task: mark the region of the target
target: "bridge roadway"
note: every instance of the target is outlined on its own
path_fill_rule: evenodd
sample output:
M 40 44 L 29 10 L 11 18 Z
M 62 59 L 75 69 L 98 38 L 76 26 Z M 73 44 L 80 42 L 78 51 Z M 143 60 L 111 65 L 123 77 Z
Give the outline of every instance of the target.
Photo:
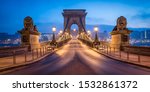
M 100 74 L 105 75 L 103 74 L 112 75 L 118 74 L 116 75 L 129 74 L 135 75 L 138 74 L 150 74 L 150 69 L 148 69 L 141 67 L 133 65 L 114 60 L 97 53 L 90 49 L 79 41 L 75 39 L 74 39 L 69 42 L 63 47 L 59 50 L 38 62 L 33 64 L 21 67 L 6 71 L 5 74 L 12 74 L 27 75 L 25 74 L 32 75 L 73 75 L 95 75 Z

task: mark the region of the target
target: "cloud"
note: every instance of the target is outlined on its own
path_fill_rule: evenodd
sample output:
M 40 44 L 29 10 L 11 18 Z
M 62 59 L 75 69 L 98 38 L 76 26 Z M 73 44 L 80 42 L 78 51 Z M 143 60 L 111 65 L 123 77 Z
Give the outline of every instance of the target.
M 150 9 L 146 9 L 146 10 L 139 11 L 138 13 L 131 17 L 130 17 L 128 22 L 129 26 L 134 27 L 139 27 L 137 28 L 142 27 L 150 28 Z
M 133 15 L 133 19 L 141 19 L 145 20 L 150 19 L 150 12 L 143 12 L 138 14 L 134 16 Z
M 87 17 L 86 20 L 86 24 L 91 24 L 98 25 L 103 24 L 107 24 L 111 21 L 109 21 L 104 18 L 99 18 Z

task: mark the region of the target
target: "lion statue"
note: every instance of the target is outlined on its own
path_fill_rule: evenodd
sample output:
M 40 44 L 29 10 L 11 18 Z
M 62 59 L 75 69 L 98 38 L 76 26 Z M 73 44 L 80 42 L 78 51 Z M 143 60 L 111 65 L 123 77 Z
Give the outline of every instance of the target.
M 122 30 L 126 28 L 127 24 L 127 19 L 124 17 L 122 16 L 118 18 L 117 21 L 117 29 Z
M 34 27 L 33 21 L 31 17 L 29 16 L 28 16 L 24 18 L 24 26 L 25 30 L 33 31 Z
M 126 29 L 127 24 L 127 20 L 124 16 L 120 16 L 117 20 L 117 24 L 113 30 L 114 31 L 121 31 Z

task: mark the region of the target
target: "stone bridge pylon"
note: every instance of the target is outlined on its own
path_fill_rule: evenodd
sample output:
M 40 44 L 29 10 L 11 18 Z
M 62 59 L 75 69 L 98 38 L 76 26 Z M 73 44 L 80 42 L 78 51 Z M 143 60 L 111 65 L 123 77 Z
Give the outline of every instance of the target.
M 86 25 L 85 20 L 87 14 L 86 10 L 82 9 L 67 9 L 63 10 L 63 13 L 62 14 L 64 18 L 64 32 L 66 32 L 70 33 L 71 28 L 72 24 L 77 24 L 79 29 L 79 33 L 84 32 L 86 32 L 85 25 Z

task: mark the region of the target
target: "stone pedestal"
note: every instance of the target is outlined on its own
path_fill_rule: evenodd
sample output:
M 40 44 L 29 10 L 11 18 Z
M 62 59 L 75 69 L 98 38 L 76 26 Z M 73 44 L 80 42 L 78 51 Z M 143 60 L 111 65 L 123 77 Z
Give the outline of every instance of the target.
M 36 49 L 36 48 L 40 48 L 39 38 L 40 34 L 39 32 L 33 32 L 22 30 L 18 32 L 21 34 L 21 45 L 24 46 L 28 46 L 29 48 L 29 50 Z
M 40 48 L 41 47 L 39 41 L 39 35 L 36 35 L 30 34 L 30 48 L 33 49 Z
M 111 42 L 110 46 L 113 48 L 119 48 L 120 50 L 121 42 L 121 34 L 115 34 L 117 35 L 112 35 Z
M 110 47 L 115 48 L 119 50 L 121 50 L 123 46 L 129 46 L 130 44 L 129 39 L 130 41 L 129 36 L 129 34 L 132 32 L 129 30 L 125 30 L 121 31 L 115 31 L 111 32 L 111 36 L 112 35 Z

